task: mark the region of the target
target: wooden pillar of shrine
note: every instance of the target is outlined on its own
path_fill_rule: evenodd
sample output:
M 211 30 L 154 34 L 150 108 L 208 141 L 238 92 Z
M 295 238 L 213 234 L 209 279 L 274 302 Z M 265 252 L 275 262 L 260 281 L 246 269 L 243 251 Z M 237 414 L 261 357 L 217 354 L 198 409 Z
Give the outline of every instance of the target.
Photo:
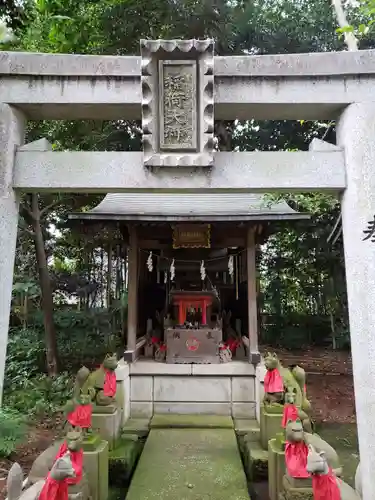
M 260 356 L 258 344 L 258 322 L 257 299 L 256 274 L 256 252 L 255 231 L 255 227 L 249 227 L 247 230 L 247 275 L 248 299 L 248 324 L 249 346 L 249 362 L 255 365 L 260 362 Z
M 137 337 L 138 313 L 138 252 L 139 254 L 137 231 L 136 227 L 130 225 L 128 228 L 129 234 L 128 261 L 128 300 L 127 339 L 127 352 L 134 352 L 136 347 Z

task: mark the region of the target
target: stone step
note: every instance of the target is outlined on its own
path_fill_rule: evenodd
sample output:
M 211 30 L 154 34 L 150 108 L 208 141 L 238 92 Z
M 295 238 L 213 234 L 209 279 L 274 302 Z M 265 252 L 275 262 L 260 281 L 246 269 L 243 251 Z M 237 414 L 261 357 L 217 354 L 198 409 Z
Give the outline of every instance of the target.
M 246 436 L 248 441 L 253 442 L 260 442 L 260 429 L 259 424 L 256 419 L 234 419 L 234 427 L 237 435 L 242 436 Z
M 249 479 L 254 481 L 263 480 L 268 478 L 268 451 L 262 448 L 259 442 L 250 441 L 247 439 L 247 435 L 240 438 L 240 444 L 243 457 L 246 474 Z
M 234 429 L 234 423 L 231 417 L 227 416 L 188 414 L 184 415 L 170 414 L 158 414 L 153 416 L 150 423 L 150 429 L 158 428 L 163 429 L 169 428 L 198 429 Z
M 143 446 L 139 436 L 134 434 L 124 434 L 118 441 L 115 448 L 109 452 L 109 466 L 108 464 L 109 472 L 109 483 L 112 487 L 123 488 L 127 487 L 139 456 L 141 453 Z
M 234 429 L 210 429 L 206 428 L 182 429 L 173 428 L 163 429 L 152 428 L 150 432 L 131 483 L 127 496 L 127 500 L 200 500 L 204 499 L 223 500 L 249 500 L 246 478 L 242 465 Z
M 128 435 L 126 434 L 134 435 L 134 434 L 139 436 L 140 437 L 144 437 L 148 435 L 150 427 L 150 419 L 134 419 L 130 418 L 122 429 L 122 435 Z

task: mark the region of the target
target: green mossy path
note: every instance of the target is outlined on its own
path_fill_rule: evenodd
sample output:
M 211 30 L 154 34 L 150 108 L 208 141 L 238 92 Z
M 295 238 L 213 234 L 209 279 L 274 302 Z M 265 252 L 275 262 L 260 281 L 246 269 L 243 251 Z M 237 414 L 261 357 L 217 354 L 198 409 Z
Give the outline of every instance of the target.
M 235 433 L 233 429 L 209 429 L 205 428 L 187 429 L 152 429 L 149 435 L 129 489 L 126 499 L 131 500 L 229 500 L 249 500 L 246 479 L 238 449 Z

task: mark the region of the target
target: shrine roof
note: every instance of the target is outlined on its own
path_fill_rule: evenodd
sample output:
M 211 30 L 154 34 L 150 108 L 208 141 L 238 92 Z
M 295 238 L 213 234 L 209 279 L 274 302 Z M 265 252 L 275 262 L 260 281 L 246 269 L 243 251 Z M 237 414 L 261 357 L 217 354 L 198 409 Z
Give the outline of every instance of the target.
M 299 213 L 293 209 L 284 201 L 272 203 L 261 194 L 239 193 L 176 193 L 155 192 L 153 193 L 115 193 L 107 194 L 103 200 L 93 209 L 87 212 L 70 214 L 69 218 L 77 220 L 112 220 L 119 221 L 123 220 L 164 221 L 182 221 L 186 220 L 195 221 L 220 221 L 277 220 L 285 220 L 308 219 L 309 215 L 305 213 Z

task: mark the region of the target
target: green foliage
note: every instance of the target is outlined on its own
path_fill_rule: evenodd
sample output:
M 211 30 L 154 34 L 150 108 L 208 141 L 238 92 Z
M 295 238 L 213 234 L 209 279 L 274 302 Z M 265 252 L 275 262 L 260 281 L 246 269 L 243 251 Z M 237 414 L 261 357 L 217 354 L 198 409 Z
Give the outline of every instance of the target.
M 375 20 L 375 0 L 359 0 L 358 4 L 354 7 L 347 6 L 347 13 L 351 21 L 348 25 L 336 29 L 337 33 L 342 36 L 346 33 L 353 33 L 362 43 L 373 36 Z
M 23 415 L 11 408 L 5 406 L 0 409 L 0 457 L 5 458 L 9 457 L 19 443 L 20 444 L 26 436 L 27 428 Z
M 119 338 L 112 335 L 112 312 L 91 310 L 87 311 L 66 310 L 62 309 L 56 312 L 55 319 L 61 363 L 63 371 L 58 377 L 49 378 L 45 372 L 45 345 L 42 312 L 36 312 L 32 317 L 33 328 L 14 328 L 10 330 L 7 353 L 7 360 L 4 385 L 4 398 L 7 405 L 21 412 L 30 416 L 52 415 L 62 407 L 70 396 L 75 373 L 83 364 L 91 368 L 101 363 L 108 350 L 116 350 L 120 342 Z
M 9 333 L 7 352 L 7 359 L 5 375 L 5 381 L 4 386 L 6 391 L 16 390 L 23 387 L 26 381 L 36 376 L 45 369 L 45 347 L 43 338 L 40 330 L 33 328 L 34 329 L 12 328 Z
M 31 378 L 25 377 L 22 381 L 18 379 L 18 386 L 13 387 L 5 390 L 4 397 L 4 401 L 8 406 L 29 417 L 50 417 L 61 409 L 71 395 L 73 387 L 74 380 L 71 374 L 64 372 L 55 377 L 49 377 L 45 374 L 39 374 Z

